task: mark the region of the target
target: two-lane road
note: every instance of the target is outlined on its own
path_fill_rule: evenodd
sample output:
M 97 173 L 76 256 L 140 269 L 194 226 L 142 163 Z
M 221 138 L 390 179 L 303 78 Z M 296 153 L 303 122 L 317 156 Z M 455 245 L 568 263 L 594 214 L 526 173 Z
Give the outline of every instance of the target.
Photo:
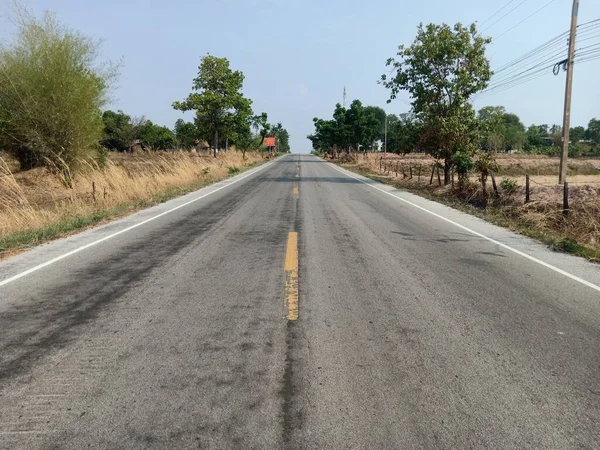
M 71 449 L 372 448 L 516 448 L 591 449 L 600 447 L 600 269 L 588 262 L 548 251 L 542 245 L 431 202 L 354 176 L 313 156 L 289 155 L 238 177 L 102 227 L 39 248 L 0 263 L 0 449 Z

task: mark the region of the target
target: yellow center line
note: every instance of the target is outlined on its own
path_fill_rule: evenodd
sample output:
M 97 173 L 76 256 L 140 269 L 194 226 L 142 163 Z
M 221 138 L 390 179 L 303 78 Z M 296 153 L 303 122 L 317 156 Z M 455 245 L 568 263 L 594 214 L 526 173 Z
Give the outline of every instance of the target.
M 298 186 L 294 186 L 292 190 L 293 195 L 299 195 L 299 190 Z
M 285 260 L 284 268 L 286 276 L 285 291 L 285 303 L 288 312 L 287 317 L 288 320 L 293 321 L 297 320 L 299 315 L 298 294 L 298 236 L 297 232 L 289 232 L 288 236 Z

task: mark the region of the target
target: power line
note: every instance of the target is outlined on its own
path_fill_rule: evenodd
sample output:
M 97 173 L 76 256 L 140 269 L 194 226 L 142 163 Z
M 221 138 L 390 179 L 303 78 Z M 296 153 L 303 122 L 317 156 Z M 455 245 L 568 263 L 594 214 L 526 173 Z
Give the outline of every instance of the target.
M 515 59 L 494 70 L 494 75 L 497 75 L 532 58 L 537 59 L 544 53 L 551 51 L 561 45 L 564 45 L 561 39 L 565 37 L 570 33 L 566 31 L 545 42 Z M 582 30 L 578 32 L 578 42 L 586 41 L 599 35 L 588 36 L 588 34 L 596 32 L 596 29 L 600 29 L 600 19 L 596 19 L 580 25 L 577 27 Z M 582 36 L 586 36 L 585 39 L 579 39 Z
M 481 34 L 486 31 L 492 27 L 504 18 L 506 17 L 526 2 L 529 0 L 522 0 L 518 5 L 513 8 L 507 13 L 494 22 L 489 26 L 480 32 L 480 34 Z
M 507 3 L 484 21 L 478 26 L 482 27 L 499 13 L 502 11 L 516 0 L 511 0 Z
M 554 63 L 540 68 L 535 71 L 523 76 L 507 81 L 504 83 L 488 88 L 476 95 L 475 99 L 479 100 L 490 95 L 494 95 L 544 76 L 550 75 L 551 71 L 546 71 L 554 66 Z M 600 59 L 600 49 L 596 50 L 590 50 L 584 55 L 576 56 L 573 62 L 579 64 L 595 60 Z
M 518 26 L 544 9 L 551 4 L 557 0 L 550 0 L 550 1 L 519 22 L 515 25 L 502 33 L 493 39 L 497 40 L 498 39 Z

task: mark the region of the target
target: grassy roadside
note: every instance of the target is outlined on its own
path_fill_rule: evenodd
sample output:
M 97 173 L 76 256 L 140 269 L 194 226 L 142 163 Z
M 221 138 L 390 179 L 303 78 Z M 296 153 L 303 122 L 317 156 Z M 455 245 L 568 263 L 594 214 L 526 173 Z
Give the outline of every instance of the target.
M 162 186 L 147 196 L 128 200 L 117 197 L 113 204 L 99 205 L 93 208 L 73 208 L 71 213 L 64 214 L 52 216 L 40 226 L 24 226 L 17 230 L 0 234 L 0 259 L 9 257 L 34 246 L 59 238 L 126 216 L 135 212 L 164 202 L 239 174 L 267 161 L 262 159 L 254 158 L 249 162 L 240 166 L 229 166 L 221 162 L 225 170 L 216 171 L 210 176 L 206 176 L 206 171 L 202 172 L 205 176 L 197 177 L 192 181 L 184 177 L 181 185 Z M 36 206 L 27 205 L 31 208 L 36 208 Z
M 499 226 L 509 229 L 522 235 L 536 239 L 547 245 L 552 249 L 582 257 L 594 262 L 600 262 L 600 250 L 595 246 L 581 245 L 574 237 L 566 235 L 558 230 L 537 227 L 535 223 L 518 214 L 510 214 L 510 206 L 499 206 L 490 201 L 485 207 L 477 206 L 462 199 L 451 191 L 447 189 L 442 191 L 423 186 L 417 186 L 404 183 L 400 180 L 382 176 L 363 167 L 350 163 L 341 163 L 332 161 L 348 170 L 374 180 L 412 193 L 472 215 Z

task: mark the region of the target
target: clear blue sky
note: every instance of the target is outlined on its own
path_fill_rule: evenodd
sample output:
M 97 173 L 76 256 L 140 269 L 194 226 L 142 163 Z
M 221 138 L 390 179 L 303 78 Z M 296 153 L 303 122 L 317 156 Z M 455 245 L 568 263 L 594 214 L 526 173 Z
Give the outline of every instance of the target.
M 144 115 L 153 121 L 170 127 L 182 114 L 171 109 L 171 102 L 184 98 L 190 90 L 192 78 L 196 75 L 200 56 L 208 53 L 229 58 L 232 67 L 246 73 L 244 93 L 253 100 L 255 112 L 267 111 L 271 122 L 281 122 L 291 134 L 292 152 L 309 152 L 311 143 L 305 138 L 312 130 L 312 117 L 330 117 L 336 102 L 341 102 L 343 86 L 347 88 L 348 102 L 357 97 L 365 104 L 382 105 L 390 114 L 408 111 L 405 97 L 386 106 L 387 91 L 376 83 L 385 69 L 385 60 L 394 54 L 398 44 L 412 42 L 418 22 L 482 22 L 510 0 L 429 0 L 406 2 L 395 0 L 214 0 L 28 0 L 24 3 L 36 14 L 46 10 L 54 11 L 64 23 L 87 34 L 104 40 L 103 55 L 114 60 L 122 58 L 123 62 L 119 84 L 115 90 L 112 108 L 121 109 L 133 116 Z M 533 123 L 561 123 L 565 75 L 557 76 L 549 75 L 476 102 L 475 106 L 501 105 L 518 114 L 526 125 Z M 493 67 L 498 67 L 569 28 L 571 0 L 555 0 L 550 5 L 493 43 L 488 51 Z M 600 59 L 575 67 L 572 125 L 586 125 L 590 117 L 600 117 Z M 524 4 L 484 33 L 496 37 L 545 4 L 550 0 L 527 0 Z M 579 22 L 600 18 L 600 2 L 596 0 L 581 0 Z M 9 0 L 2 0 L 0 12 L 7 13 Z M 487 26 L 523 0 L 517 0 Z M 586 43 L 600 42 L 600 37 Z

